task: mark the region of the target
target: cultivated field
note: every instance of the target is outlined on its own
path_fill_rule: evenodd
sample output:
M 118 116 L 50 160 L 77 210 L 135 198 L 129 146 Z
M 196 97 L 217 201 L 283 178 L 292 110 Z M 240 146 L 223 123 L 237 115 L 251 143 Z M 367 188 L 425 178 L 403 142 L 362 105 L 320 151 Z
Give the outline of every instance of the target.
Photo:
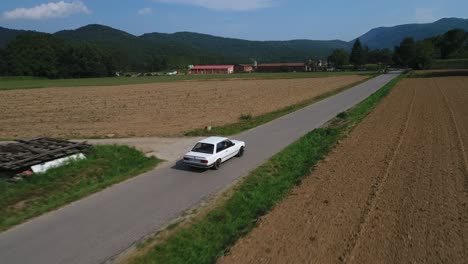
M 67 88 L 62 87 L 25 90 L 0 91 L 0 139 L 45 136 L 80 138 L 106 136 L 110 134 L 117 137 L 142 136 L 167 136 L 181 135 L 186 131 L 207 126 L 218 126 L 239 121 L 240 114 L 260 115 L 318 96 L 366 78 L 366 76 L 351 75 L 334 77 L 301 79 L 206 81 L 160 83 L 118 86 L 110 86 Z
M 431 78 L 406 79 L 396 86 L 390 95 L 328 156 L 302 184 L 293 190 L 292 194 L 261 220 L 258 227 L 236 244 L 226 256 L 220 259 L 219 263 L 429 263 L 465 263 L 468 256 L 468 163 L 467 159 L 468 145 L 468 77 Z

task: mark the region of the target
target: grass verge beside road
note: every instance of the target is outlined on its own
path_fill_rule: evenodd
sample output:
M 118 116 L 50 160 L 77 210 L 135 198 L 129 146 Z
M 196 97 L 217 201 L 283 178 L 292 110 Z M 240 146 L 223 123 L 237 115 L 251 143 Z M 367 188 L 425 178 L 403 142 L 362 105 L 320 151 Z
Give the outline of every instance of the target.
M 254 228 L 258 219 L 269 211 L 286 196 L 293 187 L 301 182 L 302 178 L 310 174 L 313 168 L 335 145 L 343 137 L 373 109 L 391 90 L 394 86 L 403 76 L 400 76 L 392 81 L 359 104 L 348 111 L 340 114 L 325 127 L 312 131 L 289 146 L 252 172 L 237 185 L 228 199 L 223 203 L 202 217 L 192 225 L 182 228 L 150 249 L 144 254 L 130 260 L 131 264 L 162 263 L 212 263 L 240 238 Z
M 29 77 L 0 77 L 0 90 L 6 90 L 27 89 L 53 87 L 69 87 L 92 86 L 111 86 L 120 85 L 141 84 L 165 82 L 199 80 L 220 80 L 243 79 L 282 79 L 305 78 L 334 77 L 332 76 L 361 75 L 370 75 L 376 73 L 374 72 L 359 71 L 361 72 L 307 72 L 285 73 L 264 73 L 213 75 L 187 75 L 165 76 L 131 77 L 117 77 L 95 78 L 69 79 L 52 79 Z
M 468 69 L 452 69 L 450 70 L 433 70 L 415 71 L 411 71 L 408 75 L 409 78 L 424 78 L 443 77 L 464 76 L 468 76 Z
M 73 162 L 64 166 L 52 169 L 43 174 L 31 176 L 20 182 L 13 184 L 0 179 L 0 232 L 13 226 L 74 201 L 101 190 L 109 186 L 145 172 L 155 167 L 161 161 L 155 158 L 148 158 L 135 149 L 125 146 L 118 146 L 105 145 L 101 146 L 93 146 L 87 155 L 87 159 Z
M 214 127 L 209 131 L 205 129 L 198 129 L 185 133 L 186 136 L 227 136 L 237 134 L 239 133 L 269 122 L 280 117 L 291 113 L 317 102 L 337 94 L 355 86 L 369 80 L 377 75 L 377 74 L 369 77 L 361 81 L 350 84 L 344 87 L 339 88 L 335 90 L 325 93 L 313 98 L 305 100 L 301 102 L 275 111 L 258 116 L 251 117 L 249 114 L 245 114 L 240 117 L 240 121 L 236 123 L 229 124 L 222 126 L 218 127 Z

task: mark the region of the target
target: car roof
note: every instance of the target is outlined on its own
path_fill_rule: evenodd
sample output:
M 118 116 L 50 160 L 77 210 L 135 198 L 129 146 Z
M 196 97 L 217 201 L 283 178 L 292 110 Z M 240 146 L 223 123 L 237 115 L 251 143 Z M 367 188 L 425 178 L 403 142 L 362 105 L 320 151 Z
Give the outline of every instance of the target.
M 216 144 L 227 139 L 228 138 L 220 137 L 209 137 L 199 141 L 200 143 L 215 144 Z

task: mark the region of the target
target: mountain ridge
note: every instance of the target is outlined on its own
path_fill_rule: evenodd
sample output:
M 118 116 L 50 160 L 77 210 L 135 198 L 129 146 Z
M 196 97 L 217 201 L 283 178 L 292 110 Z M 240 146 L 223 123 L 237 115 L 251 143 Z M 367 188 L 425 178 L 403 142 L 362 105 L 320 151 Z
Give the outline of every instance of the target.
M 123 64 L 130 65 L 135 68 L 144 67 L 155 57 L 167 59 L 169 65 L 207 64 L 214 63 L 246 63 L 255 60 L 262 62 L 297 62 L 309 59 L 325 58 L 335 49 L 341 48 L 349 51 L 354 41 L 297 39 L 281 41 L 275 40 L 269 41 L 249 40 L 227 37 L 221 37 L 209 34 L 184 31 L 172 33 L 146 33 L 138 36 L 109 26 L 96 24 L 90 24 L 79 28 L 70 30 L 63 30 L 50 34 L 70 42 L 93 42 L 108 49 L 121 60 Z M 468 19 L 456 18 L 443 18 L 432 23 L 412 24 L 406 24 L 388 27 L 375 27 L 359 37 L 362 43 L 372 49 L 391 48 L 399 44 L 404 37 L 410 36 L 418 40 L 435 36 L 455 28 L 460 28 L 468 31 Z M 0 27 L 0 48 L 3 48 L 20 34 L 34 31 L 17 30 Z

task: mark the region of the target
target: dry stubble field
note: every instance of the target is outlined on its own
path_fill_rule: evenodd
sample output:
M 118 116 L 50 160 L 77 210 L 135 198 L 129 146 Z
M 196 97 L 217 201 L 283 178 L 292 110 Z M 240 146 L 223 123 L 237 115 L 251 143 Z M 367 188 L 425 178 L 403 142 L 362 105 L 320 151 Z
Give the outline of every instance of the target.
M 210 81 L 201 81 L 161 83 L 103 87 L 49 88 L 25 90 L 0 91 L 0 138 L 16 138 L 44 136 L 82 138 L 91 137 L 100 137 L 113 134 L 118 137 L 143 136 L 178 136 L 187 131 L 208 126 L 216 126 L 237 122 L 241 114 L 259 115 L 285 107 L 364 79 L 366 76 L 342 76 L 336 77 L 301 79 Z
M 468 77 L 431 78 L 406 79 L 396 86 L 389 96 L 330 154 L 302 184 L 293 190 L 292 194 L 261 220 L 258 227 L 236 244 L 226 256 L 220 259 L 219 263 L 436 263 L 468 263 L 468 163 L 467 159 L 468 145 Z

